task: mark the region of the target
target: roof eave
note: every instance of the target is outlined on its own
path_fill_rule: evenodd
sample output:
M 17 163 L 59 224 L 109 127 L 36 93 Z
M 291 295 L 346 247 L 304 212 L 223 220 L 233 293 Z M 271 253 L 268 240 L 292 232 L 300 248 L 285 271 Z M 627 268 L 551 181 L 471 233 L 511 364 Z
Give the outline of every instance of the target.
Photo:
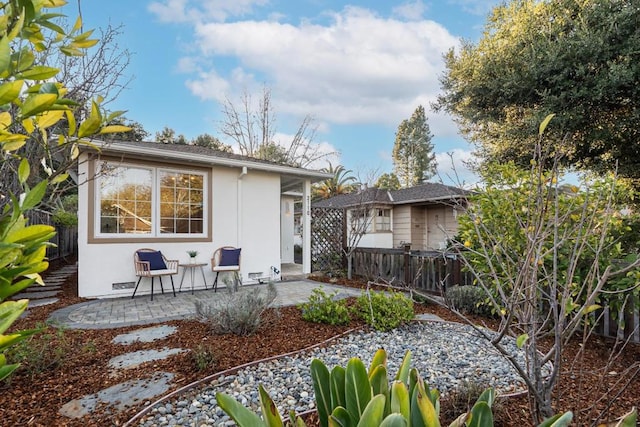
M 103 152 L 110 153 L 124 154 L 186 161 L 184 162 L 233 167 L 246 167 L 250 169 L 276 173 L 293 176 L 308 178 L 313 181 L 317 181 L 331 178 L 333 174 L 324 172 L 283 165 L 254 162 L 250 160 L 243 160 L 212 156 L 204 156 L 200 154 L 189 153 L 174 151 L 155 150 L 151 147 L 133 146 L 126 144 L 119 144 L 116 142 L 104 142 L 100 141 L 98 145 Z

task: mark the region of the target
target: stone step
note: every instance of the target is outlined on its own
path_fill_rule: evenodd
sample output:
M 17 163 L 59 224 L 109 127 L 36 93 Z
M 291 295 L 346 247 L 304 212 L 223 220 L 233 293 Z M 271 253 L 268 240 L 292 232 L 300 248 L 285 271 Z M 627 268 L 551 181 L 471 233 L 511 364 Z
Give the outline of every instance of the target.
M 30 292 L 26 292 L 22 292 L 12 296 L 11 298 L 15 300 L 22 299 L 45 299 L 54 297 L 58 295 L 59 291 L 52 291 Z

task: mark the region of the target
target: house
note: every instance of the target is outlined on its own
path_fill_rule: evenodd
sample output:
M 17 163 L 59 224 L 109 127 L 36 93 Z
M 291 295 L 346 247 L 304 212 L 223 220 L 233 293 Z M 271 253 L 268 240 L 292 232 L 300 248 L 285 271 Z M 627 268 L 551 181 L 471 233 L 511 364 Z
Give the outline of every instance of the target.
M 458 211 L 464 205 L 468 191 L 459 188 L 436 183 L 426 183 L 412 187 L 396 190 L 386 190 L 375 188 L 367 188 L 358 192 L 336 196 L 331 198 L 313 202 L 313 208 L 338 208 L 347 210 L 347 223 L 352 225 L 346 229 L 348 230 L 361 223 L 364 233 L 356 246 L 362 247 L 394 248 L 409 244 L 413 250 L 438 250 L 446 248 L 448 238 L 456 234 L 458 227 L 457 217 Z
M 213 274 L 209 265 L 214 249 L 223 246 L 241 247 L 241 273 L 244 284 L 256 277 L 276 276 L 282 262 L 293 261 L 293 202 L 301 199 L 303 207 L 303 231 L 310 234 L 310 189 L 312 183 L 329 178 L 327 173 L 293 167 L 196 146 L 140 142 L 111 142 L 91 141 L 100 149 L 83 148 L 79 157 L 78 260 L 78 292 L 80 297 L 109 297 L 131 295 L 135 280 L 133 253 L 140 248 L 154 248 L 162 251 L 167 258 L 188 262 L 188 251 L 198 251 L 197 261 L 208 264 L 203 268 L 207 285 L 213 283 Z M 303 252 L 302 273 L 311 272 L 308 235 Z M 149 292 L 149 285 L 143 281 L 137 293 Z M 203 287 L 202 278 L 195 285 Z

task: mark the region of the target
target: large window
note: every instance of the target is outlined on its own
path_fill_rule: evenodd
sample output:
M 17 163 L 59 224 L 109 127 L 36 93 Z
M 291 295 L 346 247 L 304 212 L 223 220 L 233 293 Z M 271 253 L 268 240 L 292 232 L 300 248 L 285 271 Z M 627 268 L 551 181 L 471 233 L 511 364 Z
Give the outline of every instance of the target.
M 204 236 L 204 231 L 206 199 L 205 174 L 197 171 L 179 171 L 165 168 L 125 165 L 107 162 L 99 162 L 97 174 L 97 204 L 98 220 L 96 226 L 97 234 L 105 237 L 146 236 L 156 237 L 165 236 Z

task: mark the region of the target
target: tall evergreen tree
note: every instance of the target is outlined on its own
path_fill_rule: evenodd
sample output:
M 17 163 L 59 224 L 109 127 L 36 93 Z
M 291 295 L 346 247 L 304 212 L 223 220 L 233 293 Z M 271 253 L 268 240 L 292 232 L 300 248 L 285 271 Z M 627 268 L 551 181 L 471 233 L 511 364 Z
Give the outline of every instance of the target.
M 392 152 L 394 167 L 394 171 L 400 182 L 401 186 L 405 188 L 417 185 L 426 181 L 435 175 L 437 164 L 435 158 L 434 148 L 431 142 L 433 135 L 431 134 L 424 108 L 420 105 L 416 109 L 410 119 L 402 121 L 397 130 L 395 144 Z

